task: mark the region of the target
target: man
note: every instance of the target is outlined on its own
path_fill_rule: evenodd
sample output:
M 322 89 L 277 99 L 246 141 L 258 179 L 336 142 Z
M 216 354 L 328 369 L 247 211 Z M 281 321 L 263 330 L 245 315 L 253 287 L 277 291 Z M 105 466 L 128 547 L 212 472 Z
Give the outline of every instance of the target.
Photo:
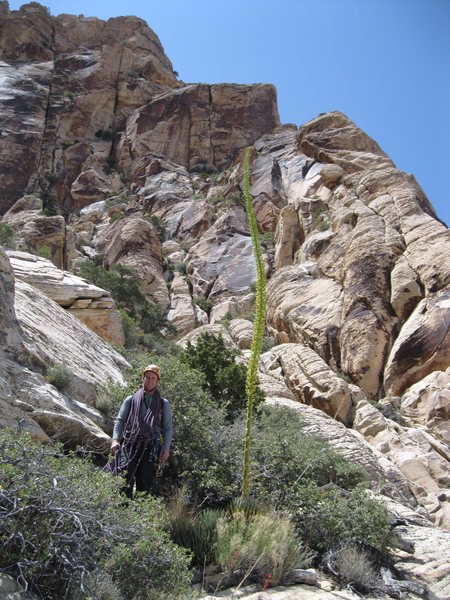
M 112 443 L 110 451 L 114 456 L 114 473 L 125 472 L 126 480 L 125 494 L 132 499 L 134 482 L 136 485 L 136 491 L 150 491 L 157 467 L 157 463 L 164 464 L 168 459 L 172 436 L 172 417 L 169 402 L 161 396 L 157 386 L 160 379 L 160 368 L 156 365 L 148 365 L 142 375 L 143 387 L 133 395 L 126 398 L 121 407 L 114 426 Z M 161 435 L 163 443 L 161 448 Z

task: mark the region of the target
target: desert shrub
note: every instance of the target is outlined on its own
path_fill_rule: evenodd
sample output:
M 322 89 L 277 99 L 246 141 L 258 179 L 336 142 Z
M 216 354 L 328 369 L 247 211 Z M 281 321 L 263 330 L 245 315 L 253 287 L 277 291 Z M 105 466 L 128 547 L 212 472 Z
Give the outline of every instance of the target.
M 171 518 L 169 528 L 171 536 L 176 544 L 192 551 L 193 559 L 197 565 L 201 566 L 214 563 L 216 560 L 217 546 L 217 521 L 224 516 L 224 511 L 220 509 L 207 509 L 197 514 L 192 510 L 186 509 L 179 512 Z
M 248 520 L 242 512 L 237 512 L 230 518 L 220 518 L 217 524 L 217 552 L 219 564 L 229 573 L 239 572 L 243 574 L 251 570 L 251 577 L 260 579 L 267 573 L 271 573 L 271 585 L 277 585 L 289 576 L 294 568 L 303 568 L 309 565 L 313 557 L 313 553 L 306 549 L 296 534 L 293 525 L 287 517 L 274 514 L 257 514 Z
M 194 299 L 194 303 L 200 307 L 209 317 L 212 308 L 215 304 L 210 299 L 203 296 L 195 296 Z
M 301 415 L 293 409 L 276 406 L 268 407 L 264 406 L 259 418 L 255 421 L 252 436 L 252 467 L 254 492 L 257 497 L 272 504 L 276 507 L 282 507 L 290 505 L 296 493 L 296 487 L 310 481 L 319 486 L 330 482 L 330 467 L 336 474 L 336 484 L 345 489 L 367 481 L 367 474 L 361 466 L 349 462 L 341 455 L 333 451 L 329 444 L 314 436 L 302 433 L 303 423 Z
M 369 592 L 377 587 L 379 580 L 379 575 L 374 567 L 373 558 L 366 552 L 360 548 L 352 546 L 348 546 L 329 553 L 328 561 L 333 572 L 345 586 L 363 593 Z
M 51 260 L 52 256 L 52 253 L 50 247 L 46 245 L 45 245 L 38 249 L 37 255 L 48 260 Z
M 47 382 L 55 386 L 58 390 L 62 391 L 66 390 L 69 386 L 71 382 L 71 375 L 70 371 L 67 366 L 63 363 L 57 363 L 48 369 L 46 374 L 46 378 Z
M 321 553 L 347 545 L 351 545 L 372 551 L 378 558 L 386 556 L 389 547 L 393 546 L 395 542 L 395 535 L 391 528 L 392 517 L 385 507 L 381 502 L 370 497 L 365 489 L 359 486 L 344 493 L 338 489 L 324 492 L 312 482 L 297 488 L 296 495 L 291 504 L 293 518 L 302 536 L 309 546 Z
M 0 569 L 16 577 L 23 587 L 43 598 L 86 598 L 99 597 L 92 593 L 104 581 L 112 580 L 124 598 L 179 598 L 189 588 L 188 554 L 174 545 L 165 531 L 167 517 L 161 502 L 150 497 L 139 497 L 130 505 L 123 502 L 123 497 L 119 492 L 121 481 L 95 467 L 90 462 L 62 452 L 61 446 L 53 444 L 45 446 L 32 441 L 29 437 L 2 430 L 0 436 Z M 133 595 L 128 594 L 133 580 Z
M 189 341 L 181 359 L 191 367 L 201 371 L 204 375 L 204 389 L 209 392 L 211 396 L 218 405 L 224 407 L 229 417 L 234 418 L 245 406 L 246 367 L 242 364 L 235 362 L 236 353 L 226 347 L 222 337 L 203 332 L 198 338 L 195 347 Z M 265 397 L 258 385 L 256 397 L 256 405 L 260 404 Z
M 0 222 L 0 245 L 6 248 L 15 249 L 15 244 L 14 240 L 15 238 L 15 233 L 12 227 L 5 223 Z

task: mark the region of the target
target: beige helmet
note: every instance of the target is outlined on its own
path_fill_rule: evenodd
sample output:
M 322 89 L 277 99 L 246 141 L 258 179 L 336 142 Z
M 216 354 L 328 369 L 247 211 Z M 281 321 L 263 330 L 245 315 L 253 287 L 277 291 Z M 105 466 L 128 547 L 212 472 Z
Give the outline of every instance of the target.
M 160 377 L 160 369 L 157 365 L 151 364 L 146 367 L 143 372 L 143 377 L 145 374 L 145 373 L 150 371 L 156 374 L 158 378 L 159 381 Z

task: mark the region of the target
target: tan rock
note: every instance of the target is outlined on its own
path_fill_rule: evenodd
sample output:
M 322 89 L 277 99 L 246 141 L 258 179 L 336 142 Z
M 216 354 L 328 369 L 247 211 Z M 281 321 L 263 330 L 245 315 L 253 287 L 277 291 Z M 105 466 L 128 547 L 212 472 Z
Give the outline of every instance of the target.
M 80 173 L 76 180 L 73 183 L 71 189 L 71 194 L 73 201 L 73 207 L 76 211 L 81 209 L 90 204 L 104 200 L 109 190 L 109 187 L 104 176 L 102 176 L 93 169 L 89 169 Z
M 437 371 L 432 373 L 417 383 L 412 386 L 403 394 L 400 404 L 400 412 L 407 422 L 416 426 L 426 427 L 427 431 L 433 434 L 445 443 L 450 443 L 450 368 L 445 371 Z
M 187 272 L 193 285 L 194 295 L 206 295 L 214 301 L 222 297 L 245 292 L 256 278 L 256 270 L 251 239 L 248 229 L 244 209 L 240 207 L 234 207 L 230 212 L 224 215 L 210 228 L 190 250 L 187 259 Z
M 184 335 L 193 330 L 197 326 L 196 316 L 188 285 L 185 278 L 181 274 L 176 273 L 171 285 L 171 289 L 170 308 L 167 315 L 167 319 L 176 327 L 177 331 L 180 335 Z
M 281 209 L 275 235 L 275 250 L 274 267 L 277 269 L 293 264 L 295 254 L 301 246 L 304 240 L 304 234 L 300 226 L 297 212 L 293 206 L 289 205 Z
M 151 223 L 138 217 L 125 217 L 109 226 L 102 234 L 101 238 L 105 243 L 105 265 L 109 267 L 115 264 L 121 264 L 136 269 L 141 287 L 149 300 L 165 309 L 169 306 L 169 295 L 163 274 L 161 245 L 158 233 Z
M 395 265 L 391 273 L 391 304 L 397 316 L 401 319 L 407 318 L 415 306 L 422 297 L 422 295 L 416 273 L 412 270 L 404 256 L 401 256 Z
M 434 371 L 447 368 L 449 363 L 450 349 L 449 321 L 450 315 L 449 290 L 444 290 L 422 300 L 413 312 L 402 328 L 392 348 L 386 363 L 384 374 L 384 380 L 387 393 L 394 395 L 399 395 L 409 387 Z
M 255 293 L 250 293 L 242 296 L 230 296 L 214 305 L 210 312 L 210 323 L 213 324 L 219 322 L 223 319 L 228 316 L 232 318 L 240 317 L 244 318 L 250 314 L 254 308 L 255 298 Z
M 73 305 L 67 310 L 86 325 L 92 331 L 98 335 L 108 343 L 117 348 L 123 347 L 125 343 L 125 337 L 122 324 L 122 318 L 120 312 L 116 310 L 112 310 L 114 303 L 112 300 L 112 305 L 105 308 L 100 307 L 98 302 L 92 302 L 88 307 L 82 308 Z
M 17 279 L 28 283 L 41 291 L 61 306 L 70 310 L 71 313 L 106 341 L 118 347 L 122 347 L 125 341 L 120 313 L 115 308 L 115 304 L 108 292 L 89 283 L 85 280 L 66 271 L 59 270 L 48 260 L 25 253 L 13 251 L 8 251 L 8 256 L 15 273 Z
M 299 147 L 302 152 L 323 163 L 335 163 L 349 173 L 361 170 L 369 167 L 376 168 L 393 165 L 389 158 L 372 139 L 359 129 L 344 115 L 337 111 L 321 115 L 299 128 L 298 140 Z
M 347 383 L 333 372 L 324 361 L 311 349 L 300 344 L 283 344 L 273 348 L 268 354 L 273 357 L 272 361 L 277 361 L 282 368 L 287 385 L 298 401 L 319 409 L 341 422 L 350 425 L 352 419 L 351 410 L 352 405 L 350 389 Z
M 63 261 L 63 249 L 65 241 L 65 221 L 63 216 L 46 216 L 43 211 L 43 203 L 41 199 L 33 195 L 27 195 L 17 201 L 4 215 L 2 221 L 12 227 L 16 233 L 16 245 L 27 248 L 29 251 L 37 253 L 43 248 L 47 248 L 50 252 L 53 261 L 56 265 L 61 266 Z
M 225 345 L 230 349 L 237 351 L 239 349 L 225 326 L 218 324 L 213 325 L 209 324 L 198 327 L 181 338 L 177 343 L 180 346 L 184 349 L 189 342 L 195 346 L 198 338 L 204 333 L 208 333 L 218 337 L 218 336 L 222 336 Z
M 15 277 L 14 272 L 7 255 L 0 245 L 0 313 L 2 316 L 2 326 L 0 330 L 0 357 L 4 352 L 9 353 L 16 353 L 21 347 L 21 336 L 20 327 L 14 309 L 15 285 Z
M 281 332 L 285 332 L 290 342 L 299 342 L 313 346 L 319 355 L 331 364 L 339 363 L 339 352 L 338 337 L 342 308 L 342 287 L 331 279 L 313 277 L 310 273 L 314 273 L 314 265 L 295 265 L 290 267 L 284 267 L 276 271 L 267 284 L 267 312 L 266 317 L 271 335 L 279 336 Z
M 320 174 L 323 181 L 325 185 L 329 187 L 337 184 L 340 180 L 344 174 L 344 170 L 339 165 L 335 164 L 324 164 L 320 173 Z
M 252 344 L 253 332 L 253 323 L 245 319 L 232 319 L 228 325 L 228 329 L 232 337 L 238 346 L 241 350 L 250 349 Z

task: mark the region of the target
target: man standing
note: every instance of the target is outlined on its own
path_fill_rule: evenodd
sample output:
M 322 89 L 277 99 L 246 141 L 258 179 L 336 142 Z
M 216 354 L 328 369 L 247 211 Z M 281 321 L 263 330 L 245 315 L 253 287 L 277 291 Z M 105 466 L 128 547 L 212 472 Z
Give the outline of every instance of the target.
M 126 480 L 125 494 L 132 499 L 134 482 L 136 484 L 136 491 L 142 491 L 149 492 L 156 472 L 158 460 L 163 465 L 168 459 L 172 436 L 172 417 L 169 402 L 161 396 L 157 386 L 160 378 L 160 368 L 156 365 L 148 365 L 142 375 L 143 387 L 133 395 L 126 398 L 121 407 L 114 426 L 112 443 L 110 451 L 114 456 L 114 473 L 125 472 Z M 161 448 L 161 435 L 163 444 Z

